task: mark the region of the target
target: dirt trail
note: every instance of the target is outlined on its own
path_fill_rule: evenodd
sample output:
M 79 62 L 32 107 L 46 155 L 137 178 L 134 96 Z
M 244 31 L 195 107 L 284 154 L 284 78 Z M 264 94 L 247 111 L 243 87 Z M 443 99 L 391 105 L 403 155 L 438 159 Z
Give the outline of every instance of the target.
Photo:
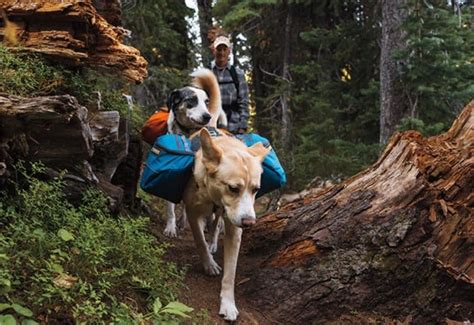
M 153 231 L 162 241 L 171 243 L 173 246 L 168 250 L 167 257 L 170 260 L 178 264 L 178 266 L 187 268 L 185 280 L 185 288 L 182 289 L 179 295 L 179 300 L 196 310 L 207 311 L 207 324 L 229 324 L 218 315 L 219 305 L 219 297 L 222 275 L 214 277 L 204 274 L 201 264 L 198 257 L 190 229 L 180 230 L 178 238 L 169 239 L 162 234 L 164 227 L 163 222 L 159 221 Z M 232 324 L 245 325 L 252 325 L 279 324 L 270 319 L 255 306 L 248 302 L 239 288 L 239 284 L 246 281 L 245 273 L 254 263 L 251 259 L 241 254 L 239 257 L 236 280 L 236 303 L 239 310 L 239 319 Z M 217 263 L 222 266 L 223 264 L 223 250 L 222 233 L 221 235 L 218 251 L 214 256 Z

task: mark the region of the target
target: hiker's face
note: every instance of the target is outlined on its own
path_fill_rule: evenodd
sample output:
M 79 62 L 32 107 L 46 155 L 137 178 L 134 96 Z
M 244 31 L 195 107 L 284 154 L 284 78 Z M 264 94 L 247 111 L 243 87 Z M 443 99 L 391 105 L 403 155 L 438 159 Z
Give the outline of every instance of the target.
M 215 58 L 217 66 L 221 67 L 227 65 L 229 58 L 230 52 L 230 48 L 223 44 L 220 44 L 215 50 Z

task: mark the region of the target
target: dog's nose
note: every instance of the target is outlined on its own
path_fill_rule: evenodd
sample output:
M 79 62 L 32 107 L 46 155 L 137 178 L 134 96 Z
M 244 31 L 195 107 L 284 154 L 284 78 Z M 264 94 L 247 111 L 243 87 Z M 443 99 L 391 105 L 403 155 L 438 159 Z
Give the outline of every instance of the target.
M 254 218 L 243 218 L 241 221 L 243 227 L 249 227 L 255 224 L 256 223 L 256 219 Z
M 210 121 L 211 117 L 211 115 L 207 113 L 206 113 L 202 115 L 202 120 L 204 124 L 206 124 Z

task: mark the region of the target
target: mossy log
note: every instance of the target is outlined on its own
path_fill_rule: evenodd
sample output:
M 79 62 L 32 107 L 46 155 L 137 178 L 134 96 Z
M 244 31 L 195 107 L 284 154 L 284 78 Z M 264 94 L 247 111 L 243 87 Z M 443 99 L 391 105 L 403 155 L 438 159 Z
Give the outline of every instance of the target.
M 0 0 L 0 8 L 5 10 L 9 23 L 10 30 L 6 32 L 5 27 L 0 27 L 0 39 L 12 49 L 40 53 L 51 57 L 58 61 L 73 65 L 84 65 L 106 69 L 119 74 L 130 80 L 137 82 L 143 81 L 147 73 L 147 63 L 138 50 L 132 47 L 123 44 L 123 39 L 128 31 L 117 25 L 120 20 L 120 5 L 118 0 L 80 0 L 65 0 L 61 1 L 49 0 L 30 0 L 26 1 L 8 0 Z M 4 36 L 10 35 L 9 40 Z M 104 14 L 105 18 L 100 14 Z
M 304 324 L 349 321 L 361 322 L 361 315 L 370 315 L 370 320 L 395 319 L 416 324 L 443 323 L 447 320 L 474 321 L 474 196 L 472 191 L 474 182 L 474 100 L 463 111 L 446 134 L 424 139 L 419 133 L 412 131 L 394 135 L 379 159 L 374 165 L 344 182 L 317 194 L 285 206 L 280 210 L 260 218 L 252 229 L 243 236 L 243 253 L 256 262 L 256 266 L 242 270 L 249 278 L 239 286 L 256 307 L 284 324 Z

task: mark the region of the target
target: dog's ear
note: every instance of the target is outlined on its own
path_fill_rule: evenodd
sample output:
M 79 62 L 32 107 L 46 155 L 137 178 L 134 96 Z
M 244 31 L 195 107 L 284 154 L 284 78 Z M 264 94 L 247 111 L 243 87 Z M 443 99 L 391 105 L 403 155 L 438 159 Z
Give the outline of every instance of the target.
M 203 128 L 200 132 L 200 137 L 201 145 L 203 156 L 203 162 L 207 170 L 210 174 L 214 174 L 216 172 L 221 160 L 223 153 L 222 149 L 217 146 L 213 141 L 211 136 L 207 130 L 207 129 Z
M 260 142 L 253 144 L 252 146 L 248 148 L 249 153 L 260 160 L 261 163 L 269 153 L 271 151 L 271 147 L 267 148 Z
M 181 95 L 180 89 L 176 89 L 172 91 L 168 97 L 167 102 L 167 104 L 169 111 L 173 111 L 175 106 L 182 100 Z

